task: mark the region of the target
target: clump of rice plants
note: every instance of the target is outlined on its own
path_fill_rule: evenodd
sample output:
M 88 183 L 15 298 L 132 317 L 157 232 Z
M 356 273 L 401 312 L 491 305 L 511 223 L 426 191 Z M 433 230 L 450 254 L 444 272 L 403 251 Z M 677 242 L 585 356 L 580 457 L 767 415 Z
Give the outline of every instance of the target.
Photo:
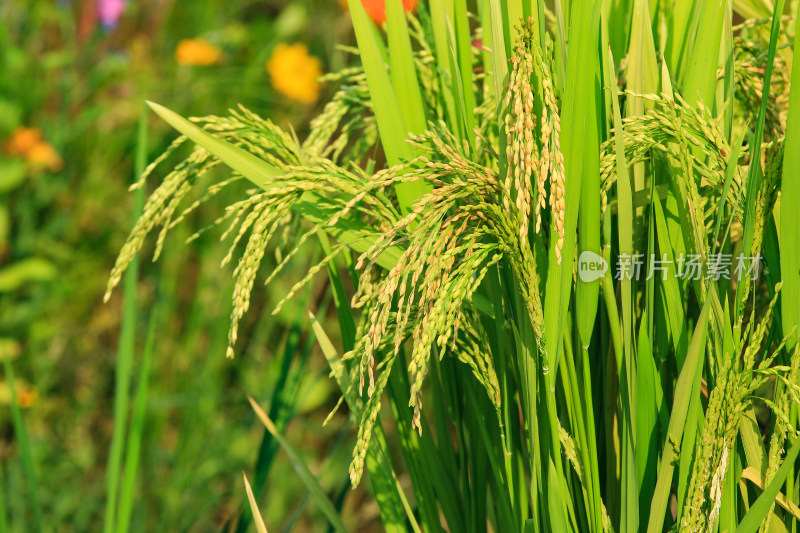
M 216 220 L 231 248 L 226 261 L 237 260 L 227 356 L 236 355 L 237 323 L 246 311 L 267 246 L 279 241 L 284 250 L 281 263 L 264 281 L 289 267 L 300 246 L 317 243 L 325 257 L 299 279 L 276 309 L 317 276 L 328 275 L 338 311 L 340 350 L 315 320 L 314 329 L 358 431 L 349 476 L 356 485 L 367 471 L 386 531 L 621 531 L 791 531 L 800 520 L 797 477 L 800 343 L 800 92 L 790 92 L 796 19 L 784 16 L 784 3 L 722 2 L 554 2 L 428 0 L 407 15 L 400 0 L 387 1 L 385 25 L 377 32 L 359 0 L 348 1 L 358 44 L 358 65 L 324 78 L 338 89 L 303 140 L 245 109 L 189 121 L 154 103 L 152 109 L 182 134 L 167 154 L 153 163 L 138 186 L 182 143 L 195 143 L 189 156 L 175 166 L 151 195 L 111 274 L 110 291 L 149 233 L 158 233 L 157 254 L 168 231 L 205 199 L 238 180 L 249 180 L 254 188 Z M 197 193 L 199 177 L 220 163 L 232 168 L 232 177 Z M 337 528 L 325 495 L 316 487 L 312 493 Z M 391 432 L 379 415 L 385 404 L 391 413 Z M 399 471 L 410 478 L 410 487 L 397 482 Z M 388 453 L 399 446 L 402 461 Z

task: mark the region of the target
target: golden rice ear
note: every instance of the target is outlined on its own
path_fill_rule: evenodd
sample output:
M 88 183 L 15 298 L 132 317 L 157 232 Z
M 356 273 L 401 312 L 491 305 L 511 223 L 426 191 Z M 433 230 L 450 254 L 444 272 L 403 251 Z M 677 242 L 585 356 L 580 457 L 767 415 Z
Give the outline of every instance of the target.
M 533 202 L 533 218 L 536 234 L 542 230 L 542 209 L 546 206 L 548 194 L 545 185 L 550 181 L 549 204 L 551 208 L 552 224 L 556 231 L 557 239 L 555 250 L 558 264 L 561 264 L 561 251 L 563 247 L 566 204 L 564 159 L 560 147 L 560 115 L 553 88 L 552 76 L 534 32 L 534 23 L 530 20 L 521 25 L 511 62 L 510 79 L 504 101 L 507 111 L 504 121 L 505 125 L 507 170 L 504 184 L 508 194 L 503 200 L 506 211 L 510 210 L 510 200 L 514 198 L 519 222 L 520 243 L 524 246 L 528 245 L 528 230 L 531 217 L 531 206 Z M 534 77 L 541 78 L 542 94 L 537 97 L 541 100 L 541 120 L 537 121 L 534 111 L 535 96 L 532 81 Z M 532 200 L 533 176 L 536 177 L 536 198 Z M 538 138 L 535 134 L 538 121 L 540 127 Z
M 520 242 L 528 243 L 528 229 L 530 214 L 532 176 L 536 171 L 538 160 L 538 148 L 534 139 L 534 129 L 536 118 L 534 111 L 534 93 L 531 81 L 534 71 L 534 60 L 532 51 L 531 32 L 528 25 L 524 24 L 518 37 L 515 52 L 511 59 L 512 66 L 509 85 L 505 99 L 505 104 L 508 109 L 505 119 L 507 148 L 506 146 L 507 171 L 505 182 L 506 189 L 516 197 L 516 210 L 518 215 Z M 509 199 L 505 196 L 504 203 L 506 210 L 510 213 Z M 539 190 L 540 196 L 536 201 L 537 206 L 544 201 Z

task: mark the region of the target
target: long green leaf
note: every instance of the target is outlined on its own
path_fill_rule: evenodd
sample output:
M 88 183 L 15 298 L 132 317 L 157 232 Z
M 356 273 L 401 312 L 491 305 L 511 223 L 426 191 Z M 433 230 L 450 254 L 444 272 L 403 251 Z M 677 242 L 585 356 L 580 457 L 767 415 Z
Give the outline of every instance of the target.
M 781 18 L 785 0 L 777 0 L 772 20 L 768 53 L 763 83 L 762 97 L 753 138 L 751 146 L 760 149 L 763 138 L 767 104 L 770 94 L 770 88 Z M 757 201 L 763 178 L 763 171 L 760 158 L 753 158 L 748 173 L 745 200 L 745 214 L 742 251 L 744 257 L 752 257 L 752 249 L 757 212 Z M 737 323 L 741 317 L 746 297 L 745 290 L 749 289 L 750 276 L 747 272 L 737 286 L 734 318 Z
M 152 312 L 138 378 L 139 380 L 131 418 L 131 422 L 125 449 L 125 463 L 119 502 L 119 508 L 117 522 L 117 533 L 127 533 L 130 529 L 130 524 L 133 508 L 136 482 L 144 431 L 150 373 L 150 369 L 154 348 L 156 319 L 157 315 L 156 307 Z
M 637 396 L 636 409 L 636 468 L 639 485 L 640 518 L 643 523 L 649 515 L 649 503 L 655 486 L 657 466 L 658 436 L 657 390 L 661 386 L 656 380 L 657 372 L 651 349 L 646 320 L 641 321 L 638 340 L 638 356 L 636 392 Z
M 673 403 L 666 440 L 663 449 L 656 486 L 652 498 L 650 515 L 647 528 L 647 533 L 659 533 L 662 529 L 673 479 L 673 473 L 681 444 L 690 402 L 692 394 L 698 375 L 702 373 L 706 331 L 710 307 L 708 301 L 704 305 L 697 323 L 683 368 L 676 383 Z
M 650 24 L 650 15 L 647 0 L 634 0 L 628 58 L 629 64 L 626 70 L 628 74 L 627 89 L 635 94 L 657 94 L 659 85 L 659 73 L 652 31 Z M 629 97 L 626 103 L 625 116 L 630 117 L 643 115 L 645 111 L 651 107 L 650 103 L 643 98 Z M 645 190 L 645 163 L 641 162 L 633 166 L 634 184 L 634 191 Z M 638 243 L 644 235 L 634 235 L 634 242 Z
M 781 466 L 763 492 L 749 510 L 736 530 L 736 533 L 755 533 L 767 516 L 774 503 L 776 498 L 788 475 L 793 472 L 795 460 L 800 452 L 800 439 L 796 439 L 793 445 L 787 453 Z
M 370 97 L 375 115 L 382 144 L 389 164 L 393 165 L 413 158 L 417 151 L 407 142 L 409 129 L 404 120 L 397 96 L 393 87 L 377 42 L 373 26 L 360 0 L 347 0 L 353 23 L 362 63 L 367 79 Z M 403 210 L 408 210 L 415 200 L 430 189 L 429 185 L 419 182 L 399 184 L 396 188 L 399 202 Z
M 383 526 L 388 533 L 401 533 L 406 531 L 405 521 L 407 517 L 415 531 L 419 531 L 419 527 L 396 477 L 388 453 L 388 446 L 382 429 L 377 425 L 367 451 L 366 466 L 370 474 L 369 478 L 379 505 Z M 320 324 L 313 315 L 309 314 L 314 333 L 349 408 L 357 420 L 361 417 L 363 405 L 355 389 L 351 386 L 350 375 L 342 362 L 329 338 Z
M 694 105 L 701 101 L 709 108 L 713 107 L 714 92 L 718 59 L 725 11 L 725 0 L 702 0 L 695 3 L 695 15 L 701 23 L 697 25 L 695 34 L 689 48 L 688 60 L 680 71 L 680 78 L 683 82 L 683 93 L 690 104 Z
M 290 444 L 277 429 L 272 421 L 256 402 L 253 398 L 248 398 L 251 405 L 257 416 L 283 449 L 290 459 L 296 471 L 329 522 L 338 533 L 348 533 L 336 509 L 320 486 L 315 476 L 311 473 L 306 464 Z
M 584 90 L 594 83 L 594 70 L 592 66 L 595 61 L 599 34 L 599 2 L 594 9 L 577 9 L 576 17 L 571 20 L 568 59 L 568 77 L 571 82 L 566 88 L 562 114 L 561 144 L 564 157 L 566 190 L 565 195 L 566 206 L 563 247 L 561 251 L 561 261 L 557 259 L 556 248 L 559 237 L 554 224 L 551 233 L 544 313 L 546 326 L 545 339 L 548 367 L 555 370 L 560 352 L 569 300 L 574 265 L 575 235 L 580 204 L 581 181 L 584 163 L 583 150 L 583 139 L 587 113 L 597 114 L 595 95 Z
M 160 117 L 171 126 L 187 137 L 213 154 L 227 165 L 259 187 L 268 190 L 271 179 L 279 175 L 281 171 L 241 148 L 235 146 L 230 143 L 208 133 L 172 111 L 154 102 L 148 101 L 148 106 Z
M 118 347 L 115 375 L 114 424 L 107 468 L 107 484 L 104 533 L 114 532 L 121 528 L 117 519 L 120 477 L 125 449 L 125 436 L 128 423 L 128 411 L 130 400 L 130 383 L 135 351 L 135 335 L 137 315 L 136 289 L 139 272 L 139 258 L 138 253 L 133 259 L 125 273 L 123 293 L 123 314 Z M 146 106 L 142 105 L 139 123 L 136 164 L 137 175 L 143 171 L 146 160 L 147 122 Z M 144 191 L 140 189 L 136 194 L 134 207 L 132 215 L 134 224 L 142 212 L 144 201 Z
M 685 49 L 691 27 L 691 17 L 694 0 L 675 0 L 666 4 L 668 9 L 667 24 L 668 29 L 666 37 L 666 46 L 663 52 L 670 69 L 673 72 L 678 72 L 686 51 Z
M 781 311 L 784 335 L 792 335 L 786 344 L 787 352 L 791 354 L 800 334 L 800 246 L 796 245 L 800 242 L 800 194 L 800 68 L 793 68 L 785 144 L 781 191 L 780 234 L 780 262 L 783 284 L 781 292 Z M 800 46 L 794 45 L 793 65 L 800 66 Z M 800 17 L 797 17 L 795 35 L 800 28 Z M 793 336 L 791 332 L 797 327 Z
M 421 93 L 409 34 L 407 21 L 403 7 L 402 0 L 386 0 L 387 29 L 389 46 L 389 57 L 391 65 L 391 79 L 405 123 L 411 133 L 420 134 L 427 128 L 425 110 Z
M 617 373 L 620 394 L 621 422 L 620 434 L 622 452 L 619 460 L 621 464 L 621 506 L 620 527 L 624 530 L 637 530 L 639 522 L 639 488 L 634 440 L 635 381 L 633 294 L 632 276 L 623 275 L 620 284 L 622 315 L 622 350 L 615 350 Z M 603 27 L 602 48 L 607 51 L 604 72 L 605 84 L 610 96 L 615 136 L 618 212 L 619 248 L 621 254 L 633 254 L 634 215 L 632 201 L 631 183 L 624 148 L 626 138 L 619 107 L 613 55 L 608 43 L 607 28 Z M 607 294 L 606 300 L 613 299 L 613 294 Z M 610 286 L 605 291 L 610 292 L 614 289 Z M 615 316 L 617 328 L 619 323 Z
M 689 340 L 686 328 L 687 328 L 683 306 L 683 301 L 675 267 L 675 256 L 671 247 L 668 226 L 659 200 L 653 203 L 654 220 L 656 231 L 659 251 L 667 261 L 667 273 L 661 284 L 661 289 L 664 303 L 663 311 L 666 316 L 669 327 L 678 369 L 680 371 L 684 363 Z
M 453 3 L 454 8 L 453 12 L 454 36 L 453 48 L 457 57 L 457 70 L 453 71 L 458 74 L 461 82 L 462 107 L 464 108 L 465 134 L 469 143 L 474 146 L 475 113 L 476 99 L 473 86 L 472 47 L 472 36 L 470 30 L 467 9 L 467 2 L 458 0 Z
M 448 36 L 447 15 L 444 0 L 430 0 L 429 5 L 433 29 L 437 70 L 441 84 L 442 96 L 445 106 L 447 121 L 451 126 L 458 124 L 455 106 L 455 90 Z M 457 131 L 463 138 L 464 132 L 457 128 Z
M 603 76 L 601 61 L 594 61 L 592 68 L 592 76 L 588 81 L 591 83 L 583 88 L 588 98 L 594 101 L 586 118 L 583 141 L 584 161 L 582 171 L 580 192 L 581 196 L 578 224 L 579 254 L 589 253 L 599 257 L 601 252 L 600 231 L 600 205 L 597 200 L 600 196 L 600 172 L 598 162 L 600 155 L 600 132 L 602 125 L 603 94 L 601 88 Z M 589 346 L 594 328 L 598 308 L 600 279 L 586 282 L 579 276 L 577 281 L 575 313 L 580 339 L 584 348 Z

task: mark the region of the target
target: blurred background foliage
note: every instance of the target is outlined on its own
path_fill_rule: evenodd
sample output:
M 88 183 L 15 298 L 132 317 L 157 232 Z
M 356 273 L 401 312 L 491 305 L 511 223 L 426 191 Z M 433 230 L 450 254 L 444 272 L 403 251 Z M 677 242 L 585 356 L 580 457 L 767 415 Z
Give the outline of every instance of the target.
M 5 370 L 0 375 L 0 493 L 8 531 L 100 531 L 103 526 L 108 455 L 114 420 L 115 370 L 123 302 L 121 290 L 102 303 L 109 271 L 131 224 L 137 128 L 144 98 L 163 103 L 185 116 L 219 114 L 240 103 L 302 136 L 332 88 L 307 80 L 318 73 L 338 70 L 353 60 L 335 45 L 352 41 L 350 18 L 337 0 L 3 0 L 0 6 L 0 354 Z M 225 250 L 215 229 L 202 234 L 188 247 L 180 242 L 218 217 L 236 191 L 205 204 L 169 236 L 158 264 L 151 263 L 153 242 L 143 257 L 135 296 L 138 313 L 134 338 L 133 390 L 146 375 L 139 373 L 149 318 L 158 308 L 131 531 L 235 531 L 245 500 L 240 471 L 247 471 L 268 524 L 295 531 L 323 531 L 325 523 L 287 460 L 273 460 L 282 453 L 257 421 L 246 399 L 251 394 L 283 429 L 352 524 L 377 528 L 378 509 L 363 493 L 348 493 L 351 428 L 341 414 L 323 428 L 322 421 L 338 398 L 323 359 L 314 356 L 306 309 L 328 313 L 323 287 L 314 286 L 276 319 L 269 312 L 294 280 L 292 272 L 266 289 L 254 291 L 251 311 L 244 317 L 236 359 L 225 359 L 233 267 L 219 268 Z M 148 162 L 164 150 L 175 134 L 150 113 L 146 126 Z M 28 442 L 21 445 L 11 406 L 19 406 Z M 33 473 L 26 471 L 23 448 L 29 450 Z M 271 251 L 262 268 L 269 270 L 277 260 Z M 313 255 L 296 259 L 303 272 Z

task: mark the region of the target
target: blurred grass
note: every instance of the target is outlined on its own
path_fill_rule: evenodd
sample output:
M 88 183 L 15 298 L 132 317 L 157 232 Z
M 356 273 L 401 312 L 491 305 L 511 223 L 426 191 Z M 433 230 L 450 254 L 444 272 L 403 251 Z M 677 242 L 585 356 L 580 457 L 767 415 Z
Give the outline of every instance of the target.
M 138 283 L 139 267 L 139 256 L 133 259 L 131 270 L 125 274 L 123 297 L 123 311 L 115 370 L 115 392 L 113 413 L 114 423 L 107 470 L 106 503 L 104 521 L 104 531 L 108 533 L 121 529 L 126 526 L 116 523 L 117 501 L 123 460 L 125 435 L 127 426 L 130 382 L 136 345 L 134 335 L 136 327 L 137 313 L 136 288 Z M 135 161 L 135 176 L 144 172 L 147 145 L 146 109 L 143 105 L 138 131 Z M 142 212 L 144 204 L 144 189 L 139 189 L 135 196 L 133 217 L 138 217 Z M 129 458 L 125 458 L 126 468 L 129 463 Z
M 0 235 L 0 274 L 11 280 L 0 291 L 0 343 L 8 382 L 13 369 L 18 375 L 11 405 L 0 404 L 0 503 L 0 531 L 31 531 L 40 520 L 45 531 L 96 531 L 102 528 L 106 498 L 106 469 L 113 432 L 117 430 L 121 458 L 139 463 L 119 462 L 120 516 L 131 531 L 218 531 L 235 523 L 246 501 L 237 472 L 259 468 L 255 493 L 267 524 L 281 524 L 290 508 L 305 497 L 306 488 L 287 462 L 266 461 L 259 451 L 262 440 L 273 457 L 277 449 L 264 434 L 246 400 L 248 393 L 261 403 L 309 465 L 324 460 L 334 465 L 318 481 L 329 494 L 340 493 L 349 457 L 346 445 L 328 457 L 330 444 L 344 428 L 344 414 L 324 428 L 320 425 L 336 398 L 323 361 L 300 356 L 312 348 L 302 298 L 275 319 L 265 319 L 288 285 L 279 281 L 253 295 L 252 310 L 242 323 L 242 350 L 234 361 L 224 359 L 231 275 L 218 267 L 222 258 L 214 231 L 200 236 L 189 248 L 181 245 L 190 234 L 180 229 L 168 238 L 157 269 L 144 253 L 138 284 L 127 290 L 124 300 L 137 302 L 140 318 L 129 330 L 130 379 L 115 374 L 123 302 L 117 294 L 104 306 L 101 300 L 110 267 L 125 236 L 133 208 L 127 189 L 135 174 L 137 124 L 143 99 L 166 101 L 181 114 L 221 113 L 238 102 L 302 134 L 319 108 L 293 102 L 272 90 L 264 65 L 277 43 L 303 41 L 329 72 L 342 68 L 350 59 L 334 45 L 349 40 L 350 22 L 336 0 L 130 1 L 116 28 L 99 26 L 94 0 L 6 0 L 0 4 Z M 65 162 L 58 172 L 32 168 L 3 151 L 7 139 L 18 126 L 36 127 Z M 222 49 L 221 62 L 207 67 L 178 65 L 173 54 L 180 39 L 201 38 Z M 172 133 L 150 113 L 142 125 L 149 134 L 144 162 L 163 151 Z M 294 531 L 316 530 L 327 521 L 310 505 L 294 522 Z M 198 221 L 214 220 L 237 191 L 230 191 L 192 215 Z M 162 310 L 153 337 L 148 381 L 143 359 L 155 300 Z M 121 393 L 133 395 L 130 385 L 140 388 L 134 401 L 118 403 L 117 422 L 131 421 L 115 425 L 114 398 L 117 383 L 126 384 Z M 306 301 L 314 310 L 322 303 L 322 286 L 313 286 Z M 281 489 L 258 493 L 268 473 L 281 481 Z M 13 406 L 23 392 L 36 400 L 17 409 Z M 358 513 L 372 518 L 378 521 L 377 506 Z M 292 390 L 278 395 L 288 374 Z M 287 426 L 296 413 L 311 415 Z M 302 269 L 311 258 L 302 255 L 296 261 Z M 346 505 L 358 505 L 364 497 L 354 497 Z M 269 253 L 264 269 L 276 263 Z

